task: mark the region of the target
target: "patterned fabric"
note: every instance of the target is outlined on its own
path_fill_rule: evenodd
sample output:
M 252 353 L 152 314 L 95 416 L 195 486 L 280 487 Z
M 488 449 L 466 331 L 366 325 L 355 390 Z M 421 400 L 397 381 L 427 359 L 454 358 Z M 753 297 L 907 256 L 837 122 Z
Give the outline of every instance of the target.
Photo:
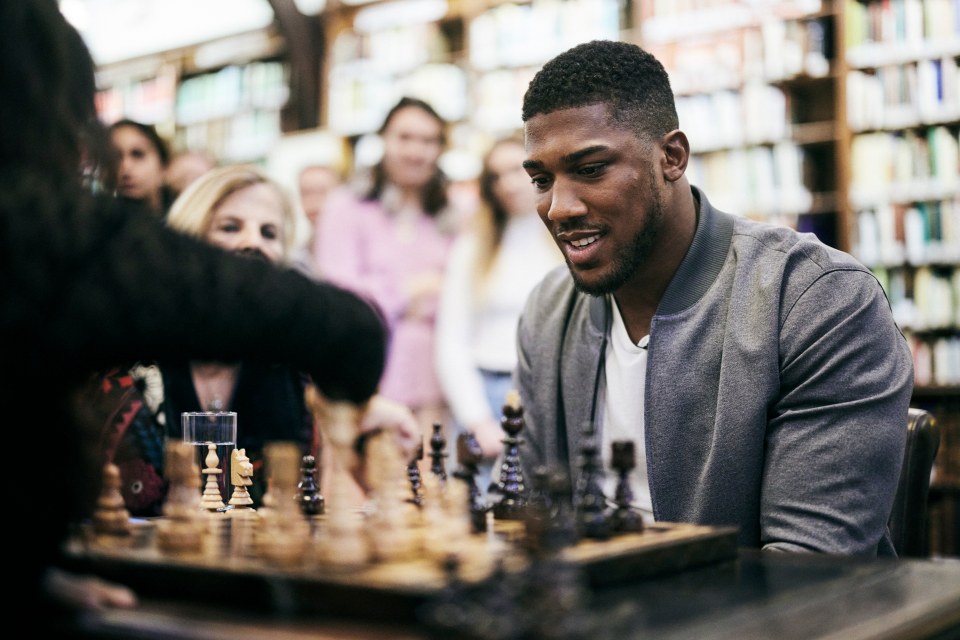
M 106 461 L 117 464 L 121 475 L 121 492 L 131 516 L 159 516 L 166 490 L 166 482 L 162 477 L 165 428 L 162 423 L 163 413 L 158 411 L 163 396 L 162 385 L 157 389 L 157 377 L 153 377 L 150 392 L 146 393 L 148 386 L 147 379 L 149 370 L 142 367 L 135 367 L 128 371 L 123 368 L 116 368 L 107 373 L 100 382 L 97 403 L 107 417 L 101 442 Z M 159 370 L 153 366 L 153 372 L 159 375 Z M 144 402 L 146 397 L 150 397 L 151 403 Z

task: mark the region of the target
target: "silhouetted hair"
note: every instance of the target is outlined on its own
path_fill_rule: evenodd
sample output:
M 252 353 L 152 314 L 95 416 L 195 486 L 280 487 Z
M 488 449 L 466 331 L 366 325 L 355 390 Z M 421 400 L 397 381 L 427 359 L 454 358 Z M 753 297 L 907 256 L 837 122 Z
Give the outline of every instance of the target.
M 105 160 L 108 148 L 102 124 L 98 119 L 94 99 L 96 88 L 94 77 L 95 65 L 82 37 L 62 18 L 56 0 L 32 0 L 28 2 L 4 1 L 0 3 L 0 23 L 3 35 L 0 39 L 0 88 L 0 166 L 5 173 L 8 169 L 26 170 L 47 176 L 58 191 L 83 187 L 82 177 L 92 177 Z
M 615 124 L 629 128 L 642 138 L 658 138 L 679 127 L 673 94 L 668 75 L 661 63 L 649 53 L 635 45 L 623 42 L 596 40 L 576 46 L 558 55 L 544 65 L 530 83 L 523 99 L 522 118 L 524 122 L 539 114 L 546 114 L 557 110 L 599 104 L 607 105 L 611 119 Z
M 449 181 L 445 174 L 438 167 L 434 175 L 423 188 L 421 200 L 424 211 L 431 215 L 435 215 L 445 209 L 448 203 L 448 190 Z M 389 110 L 382 125 L 378 131 L 381 135 L 385 132 L 393 118 L 402 110 L 410 108 L 419 109 L 433 118 L 439 123 L 441 130 L 441 145 L 446 145 L 446 122 L 429 103 L 419 99 L 410 97 L 403 97 Z M 381 160 L 372 169 L 372 185 L 365 197 L 370 200 L 377 200 L 381 198 L 388 181 Z

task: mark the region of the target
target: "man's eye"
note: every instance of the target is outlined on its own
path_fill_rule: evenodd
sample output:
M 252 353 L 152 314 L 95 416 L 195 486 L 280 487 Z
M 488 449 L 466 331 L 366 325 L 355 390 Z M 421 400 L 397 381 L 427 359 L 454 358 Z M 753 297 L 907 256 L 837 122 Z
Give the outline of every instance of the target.
M 550 181 L 548 177 L 539 176 L 531 177 L 531 182 L 537 189 L 542 190 L 548 188 Z
M 596 164 L 592 164 L 581 167 L 578 171 L 579 174 L 585 176 L 590 177 L 598 175 L 602 173 L 605 168 L 605 164 L 598 163 Z

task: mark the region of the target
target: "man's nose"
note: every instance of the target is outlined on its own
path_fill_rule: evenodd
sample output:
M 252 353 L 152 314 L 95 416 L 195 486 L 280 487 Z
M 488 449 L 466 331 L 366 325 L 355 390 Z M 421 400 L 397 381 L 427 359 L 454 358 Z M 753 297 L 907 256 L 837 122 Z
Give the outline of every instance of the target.
M 549 194 L 549 208 L 547 212 L 547 219 L 554 221 L 560 221 L 571 218 L 584 216 L 587 212 L 586 206 L 580 197 L 577 189 L 567 181 L 556 180 Z

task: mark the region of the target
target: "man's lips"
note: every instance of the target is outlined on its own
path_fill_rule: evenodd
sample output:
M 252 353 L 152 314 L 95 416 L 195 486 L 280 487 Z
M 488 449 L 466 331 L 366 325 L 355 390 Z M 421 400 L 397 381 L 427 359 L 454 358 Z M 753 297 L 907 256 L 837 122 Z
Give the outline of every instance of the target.
M 562 250 L 570 262 L 579 266 L 595 260 L 602 244 L 601 240 L 604 235 L 598 230 L 578 230 L 576 231 L 560 232 L 556 234 L 556 238 L 560 241 Z

